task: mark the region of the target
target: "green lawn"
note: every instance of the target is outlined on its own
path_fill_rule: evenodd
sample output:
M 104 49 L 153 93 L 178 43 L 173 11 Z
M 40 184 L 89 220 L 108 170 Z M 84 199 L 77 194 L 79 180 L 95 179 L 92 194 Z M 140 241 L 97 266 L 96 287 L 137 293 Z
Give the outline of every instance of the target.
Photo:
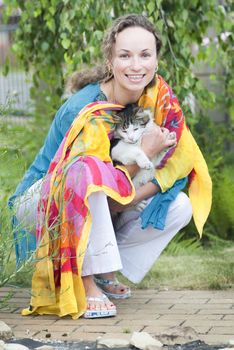
M 187 253 L 186 251 L 176 255 L 169 254 L 166 252 L 162 255 L 148 274 L 138 287 L 141 288 L 152 288 L 185 289 L 234 289 L 234 242 L 231 243 L 224 246 L 221 243 L 220 245 L 207 248 L 202 248 L 197 252 L 190 252 L 189 247 Z

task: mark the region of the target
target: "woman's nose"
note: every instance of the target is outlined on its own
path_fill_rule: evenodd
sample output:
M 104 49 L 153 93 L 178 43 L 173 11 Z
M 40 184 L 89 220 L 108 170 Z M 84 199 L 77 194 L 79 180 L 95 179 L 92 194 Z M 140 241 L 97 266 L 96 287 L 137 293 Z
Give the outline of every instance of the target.
M 140 61 L 138 57 L 133 57 L 132 60 L 131 64 L 131 68 L 136 71 L 141 69 L 141 66 Z

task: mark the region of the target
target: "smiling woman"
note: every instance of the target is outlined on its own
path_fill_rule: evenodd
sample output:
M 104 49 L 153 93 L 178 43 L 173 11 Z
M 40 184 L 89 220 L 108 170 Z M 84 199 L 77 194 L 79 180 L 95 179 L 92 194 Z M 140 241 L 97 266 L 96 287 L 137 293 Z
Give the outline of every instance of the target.
M 105 60 L 102 69 L 96 69 L 73 76 L 71 88 L 74 93 L 57 112 L 44 144 L 13 195 L 10 202 L 15 211 L 14 222 L 17 226 L 16 239 L 16 249 L 18 261 L 22 261 L 32 250 L 36 250 L 36 264 L 32 282 L 32 296 L 30 308 L 23 310 L 24 316 L 33 313 L 43 314 L 70 315 L 75 319 L 83 315 L 88 318 L 115 316 L 117 312 L 115 305 L 107 298 L 120 299 L 130 298 L 131 294 L 130 288 L 118 282 L 115 276 L 115 271 L 121 270 L 122 274 L 135 284 L 141 281 L 170 241 L 190 220 L 193 211 L 195 223 L 200 234 L 209 212 L 211 203 L 211 183 L 205 162 L 199 149 L 186 126 L 183 114 L 176 97 L 171 89 L 161 76 L 156 74 L 161 41 L 152 23 L 143 15 L 131 14 L 116 19 L 104 38 L 103 49 Z M 144 108 L 150 109 L 153 117 L 152 126 L 141 138 L 141 149 L 150 160 L 164 150 L 170 148 L 159 167 L 155 171 L 155 178 L 135 190 L 131 180 L 139 171 L 139 166 L 135 163 L 124 166 L 114 166 L 110 156 L 110 141 L 113 137 L 115 127 L 113 111 L 122 109 L 130 103 L 135 103 Z M 148 204 L 144 212 L 136 210 L 137 204 L 144 199 Z M 182 191 L 188 175 L 190 179 L 189 188 L 189 197 Z M 168 132 L 173 132 L 178 141 L 175 148 L 175 139 L 167 138 Z
M 109 66 L 113 73 L 114 77 L 110 82 L 101 84 L 102 89 L 109 98 L 117 103 L 124 105 L 129 103 L 138 101 L 143 92 L 144 88 L 152 81 L 155 75 L 155 71 L 157 66 L 157 62 L 156 41 L 154 35 L 143 28 L 139 27 L 130 27 L 119 33 L 114 44 L 111 57 L 109 59 Z

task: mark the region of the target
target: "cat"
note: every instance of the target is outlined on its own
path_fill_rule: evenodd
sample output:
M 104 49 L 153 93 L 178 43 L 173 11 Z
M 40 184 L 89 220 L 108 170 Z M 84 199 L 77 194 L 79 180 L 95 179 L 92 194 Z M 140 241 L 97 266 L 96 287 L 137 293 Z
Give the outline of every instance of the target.
M 137 189 L 151 180 L 155 177 L 155 168 L 160 165 L 161 162 L 166 154 L 173 146 L 168 147 L 150 160 L 141 148 L 141 142 L 142 136 L 146 133 L 153 127 L 154 123 L 153 113 L 152 113 L 151 109 L 144 109 L 136 104 L 128 104 L 124 109 L 123 109 L 112 116 L 116 126 L 114 133 L 114 139 L 111 144 L 111 157 L 113 161 L 116 161 L 126 165 L 137 163 L 140 169 L 132 179 L 135 189 Z M 174 139 L 176 144 L 176 132 L 171 132 L 167 135 L 170 140 Z

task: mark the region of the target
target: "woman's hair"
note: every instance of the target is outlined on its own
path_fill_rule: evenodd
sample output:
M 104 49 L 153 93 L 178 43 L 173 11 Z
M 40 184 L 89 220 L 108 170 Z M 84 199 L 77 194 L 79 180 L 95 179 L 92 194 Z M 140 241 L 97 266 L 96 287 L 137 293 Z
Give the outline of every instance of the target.
M 66 90 L 68 93 L 71 92 L 73 93 L 88 84 L 98 81 L 102 81 L 106 82 L 113 78 L 113 74 L 110 68 L 110 64 L 112 56 L 113 46 L 115 44 L 117 35 L 121 32 L 127 28 L 134 27 L 140 27 L 148 31 L 153 34 L 155 38 L 157 55 L 159 55 L 162 43 L 158 32 L 155 28 L 153 24 L 143 15 L 137 14 L 130 14 L 119 17 L 115 20 L 112 25 L 107 32 L 104 38 L 102 46 L 105 62 L 105 66 L 97 66 L 92 69 L 84 71 L 78 72 L 73 73 L 69 78 L 67 83 Z

